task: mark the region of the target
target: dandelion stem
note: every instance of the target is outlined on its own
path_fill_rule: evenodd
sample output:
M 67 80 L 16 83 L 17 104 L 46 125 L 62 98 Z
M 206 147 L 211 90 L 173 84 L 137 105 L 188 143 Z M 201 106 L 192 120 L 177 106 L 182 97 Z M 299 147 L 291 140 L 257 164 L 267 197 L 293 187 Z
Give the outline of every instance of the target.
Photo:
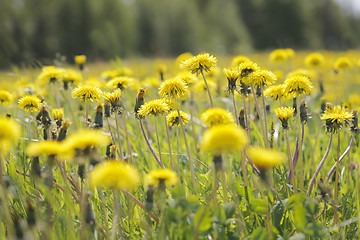
M 169 126 L 167 124 L 166 117 L 164 114 L 164 118 L 166 129 L 167 139 L 168 141 L 169 155 L 171 169 L 174 170 L 174 165 L 172 155 L 171 142 L 169 130 Z
M 326 178 L 325 177 L 325 181 L 328 181 L 335 170 L 336 169 L 336 165 L 340 164 L 341 162 L 349 152 L 354 142 L 355 137 L 355 133 L 352 137 L 348 146 L 344 152 L 338 159 L 338 160 L 333 166 L 329 172 Z
M 263 108 L 264 120 L 264 126 L 265 136 L 264 134 L 265 138 L 265 145 L 268 149 L 269 145 L 268 137 L 267 122 L 267 117 L 266 106 L 264 94 L 263 87 L 261 87 L 261 92 Z
M 187 154 L 190 168 L 191 176 L 193 184 L 194 189 L 197 194 L 197 189 L 195 177 L 194 167 L 190 152 L 190 150 L 186 135 L 184 124 L 179 110 L 178 108 L 177 110 L 180 121 L 181 126 L 183 134 L 186 147 Z
M 339 216 L 338 215 L 338 191 L 339 171 L 339 167 L 340 149 L 340 131 L 338 131 L 338 138 L 337 155 L 336 167 L 335 180 L 335 186 L 334 193 L 335 191 L 334 198 L 334 224 L 337 224 Z
M 213 108 L 215 107 L 211 93 L 210 89 L 207 82 L 205 75 L 203 71 L 203 69 L 200 70 L 202 76 L 207 89 L 210 101 L 212 108 Z
M 250 131 L 249 122 L 248 112 L 247 107 L 247 103 L 245 98 L 244 97 L 243 102 L 245 114 L 245 125 L 248 137 L 249 143 L 251 145 Z
M 146 207 L 143 203 L 130 193 L 128 191 L 124 191 L 124 193 L 128 195 L 134 202 L 144 210 L 146 211 Z M 159 218 L 151 211 L 147 211 L 148 213 L 153 219 L 156 223 L 159 223 Z
M 148 138 L 144 129 L 143 122 L 142 124 L 142 120 L 140 117 L 139 121 L 141 130 L 147 144 L 155 159 L 158 163 L 160 167 L 165 169 L 165 167 L 162 162 L 157 155 L 155 151 L 151 145 L 151 144 Z
M 159 138 L 158 127 L 156 116 L 154 116 L 155 128 L 156 135 L 158 148 L 159 152 L 159 156 L 161 162 L 162 160 L 162 155 L 160 142 Z
M 255 92 L 255 90 L 253 86 L 251 86 L 251 90 L 254 98 L 257 114 L 258 113 L 261 124 L 263 136 L 265 144 L 265 147 L 267 147 L 267 143 L 265 135 L 266 135 L 264 124 L 264 122 L 262 120 L 262 116 L 257 98 Z
M 322 167 L 330 151 L 333 138 L 332 132 L 331 134 L 330 132 L 330 137 L 328 146 L 324 155 L 315 172 L 312 178 L 307 192 L 307 196 L 311 196 L 310 195 L 312 191 L 313 186 L 316 180 L 316 178 Z
M 240 125 L 239 122 L 239 116 L 237 112 L 237 108 L 234 94 L 234 91 L 231 92 L 232 98 L 232 99 L 234 107 L 235 116 L 236 122 L 239 126 Z
M 125 138 L 127 145 L 127 149 L 129 156 L 130 160 L 130 164 L 133 160 L 132 151 L 131 145 L 129 140 L 129 136 L 126 123 L 126 113 L 124 110 L 123 117 L 123 122 L 124 128 Z
M 89 103 L 87 102 L 85 102 L 85 125 L 87 129 L 89 126 L 88 116 L 89 112 Z
M 287 148 L 288 153 L 289 169 L 289 180 L 293 185 L 294 193 L 296 193 L 296 183 L 293 172 L 293 164 L 291 154 L 290 144 L 289 142 L 288 133 L 286 129 L 285 132 L 285 136 Z
M 1 212 L 3 213 L 2 219 L 5 219 L 5 224 L 7 227 L 7 232 L 8 230 L 7 237 L 10 239 L 14 238 L 13 237 L 13 226 L 12 221 L 7 204 L 7 199 L 6 184 L 4 180 L 4 175 L 5 175 L 3 158 L 4 157 L 0 156 L 0 198 L 2 210 Z
M 116 145 L 116 142 L 113 134 L 111 130 L 111 126 L 109 120 L 109 118 L 105 118 L 107 119 L 108 128 L 112 139 L 114 145 Z M 119 148 L 117 148 L 117 152 L 120 158 L 122 158 L 122 153 L 121 153 Z
M 118 121 L 118 115 L 119 114 L 115 113 L 115 121 L 117 134 L 118 146 L 120 154 L 120 158 L 123 159 L 124 155 L 123 154 L 121 143 L 120 132 Z

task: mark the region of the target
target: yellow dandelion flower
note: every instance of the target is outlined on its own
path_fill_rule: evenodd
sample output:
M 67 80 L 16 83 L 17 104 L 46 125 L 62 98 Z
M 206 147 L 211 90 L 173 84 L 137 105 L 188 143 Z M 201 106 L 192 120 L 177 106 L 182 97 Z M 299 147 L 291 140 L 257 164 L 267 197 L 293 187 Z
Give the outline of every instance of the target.
M 285 129 L 288 129 L 288 119 L 294 114 L 295 110 L 294 108 L 290 107 L 280 107 L 275 109 L 274 110 L 274 111 L 276 115 L 282 123 L 282 127 Z
M 223 71 L 228 81 L 228 85 L 227 89 L 230 91 L 234 91 L 236 87 L 236 82 L 239 77 L 240 77 L 240 73 L 239 68 L 235 67 L 233 68 L 224 68 Z
M 234 118 L 232 114 L 226 110 L 221 108 L 211 108 L 202 113 L 200 118 L 202 122 L 204 122 L 207 127 L 211 127 L 215 125 L 224 124 L 229 124 L 234 123 Z
M 119 89 L 117 89 L 115 90 L 110 93 L 105 93 L 103 97 L 105 98 L 103 99 L 111 104 L 117 104 L 120 99 L 121 95 L 121 90 Z
M 181 66 L 182 62 L 183 62 L 191 58 L 192 57 L 194 56 L 191 53 L 187 52 L 180 54 L 175 60 L 175 61 L 176 66 Z
M 341 57 L 337 59 L 334 64 L 334 69 L 337 70 L 345 70 L 351 68 L 352 65 L 349 59 L 345 57 Z
M 270 71 L 266 70 L 258 70 L 254 72 L 247 77 L 243 79 L 243 81 L 246 85 L 250 85 L 259 87 L 272 85 L 277 79 L 276 75 Z
M 14 120 L 0 117 L 0 154 L 4 154 L 8 151 L 10 150 L 11 145 L 17 141 L 21 134 L 21 128 L 19 123 L 18 123 Z
M 175 126 L 179 127 L 180 125 L 180 119 L 177 111 L 175 110 L 173 111 L 171 111 L 166 117 L 168 126 L 173 127 L 171 126 Z M 184 125 L 188 123 L 189 123 L 190 117 L 189 119 L 189 114 L 186 113 L 182 111 L 180 111 L 180 116 L 181 114 L 182 121 Z
M 101 90 L 99 88 L 92 85 L 83 84 L 75 88 L 72 92 L 72 98 L 79 98 L 83 101 L 86 102 L 90 100 L 91 102 L 96 101 L 101 101 L 102 96 L 103 94 Z
M 165 64 L 159 64 L 156 66 L 158 71 L 160 74 L 164 74 L 166 72 L 167 68 Z
M 107 146 L 110 142 L 111 138 L 107 135 L 106 135 L 100 130 L 82 129 L 68 136 L 66 140 L 66 148 L 67 146 L 69 150 L 81 149 L 83 150 L 91 147 L 102 146 Z
M 269 57 L 271 62 L 283 62 L 287 60 L 288 58 L 288 54 L 286 50 L 284 49 L 276 49 L 271 52 Z
M 286 99 L 287 97 L 287 96 L 284 91 L 285 87 L 284 84 L 279 84 L 271 86 L 264 91 L 264 96 L 269 97 L 275 100 L 282 99 Z
M 288 60 L 289 59 L 291 59 L 295 57 L 295 51 L 294 50 L 290 48 L 283 49 L 286 51 L 286 52 Z
M 324 56 L 320 53 L 312 53 L 308 55 L 307 55 L 305 59 L 305 64 L 309 67 L 320 67 L 324 64 L 325 60 Z
M 88 58 L 84 55 L 76 55 L 74 58 L 75 62 L 79 65 L 81 65 L 85 64 L 85 63 L 87 59 Z
M 11 103 L 12 99 L 12 95 L 10 94 L 11 93 L 5 90 L 0 90 L 0 104 L 3 105 L 7 105 Z
M 250 74 L 260 69 L 256 63 L 250 62 L 245 62 L 239 65 L 240 72 L 240 76 L 242 80 L 243 79 L 249 75 Z
M 158 78 L 154 77 L 150 77 L 146 78 L 143 82 L 142 80 L 141 84 L 144 88 L 145 87 L 152 87 L 157 88 L 161 85 L 161 81 Z
M 163 101 L 168 105 L 170 109 L 178 109 L 180 105 L 181 104 L 174 99 L 172 98 L 162 98 Z
M 23 109 L 26 111 L 38 111 L 40 107 L 41 101 L 38 97 L 32 96 L 30 94 L 19 99 L 18 104 L 19 108 Z
M 110 88 L 118 88 L 122 90 L 123 90 L 129 86 L 134 82 L 134 79 L 126 76 L 121 76 L 111 79 L 106 85 Z
M 145 117 L 145 116 L 152 115 L 156 116 L 160 114 L 162 114 L 169 111 L 170 109 L 170 108 L 167 103 L 165 103 L 163 99 L 155 99 L 143 104 L 138 111 L 138 115 Z
M 159 91 L 159 95 L 163 97 L 169 97 L 173 98 L 180 99 L 186 96 L 188 87 L 186 83 L 182 80 L 178 78 L 173 78 L 165 81 L 160 85 Z
M 190 86 L 199 80 L 192 74 L 186 71 L 184 71 L 177 74 L 176 78 L 177 78 L 183 81 L 189 86 Z
M 205 54 L 200 54 L 196 56 L 190 58 L 182 62 L 181 67 L 181 68 L 186 69 L 190 71 L 194 74 L 194 73 L 198 74 L 203 70 L 205 70 L 207 72 L 214 68 L 216 65 L 217 59 L 213 56 L 208 53 L 203 53 Z
M 201 147 L 203 151 L 210 152 L 215 155 L 219 155 L 223 153 L 242 150 L 248 144 L 248 140 L 246 131 L 237 125 L 233 124 L 224 124 L 222 125 L 217 125 L 205 131 L 202 138 L 203 142 Z
M 297 75 L 289 78 L 288 78 L 284 81 L 285 89 L 285 93 L 287 93 L 296 96 L 304 94 L 306 95 L 310 94 L 311 90 L 313 87 L 312 83 L 311 82 L 308 77 L 304 76 Z
M 145 181 L 147 185 L 151 185 L 155 187 L 163 186 L 163 187 L 167 186 L 171 186 L 175 185 L 178 181 L 178 179 L 177 174 L 173 171 L 169 169 L 165 169 L 161 168 L 162 169 L 156 169 L 151 171 L 146 175 L 145 180 Z
M 43 67 L 41 72 L 37 78 L 37 81 L 41 84 L 48 84 L 49 82 L 51 83 L 56 81 L 59 80 L 59 81 L 63 79 L 63 77 L 65 70 L 62 68 L 57 68 L 54 66 L 45 66 L 47 67 Z
M 195 92 L 198 93 L 206 93 L 207 91 L 206 85 L 204 81 L 198 81 L 194 86 L 194 88 L 193 86 Z M 213 94 L 216 88 L 216 83 L 210 80 L 207 80 L 208 85 L 211 93 Z
M 317 78 L 317 76 L 316 72 L 311 70 L 305 69 L 298 69 L 296 70 L 291 72 L 287 74 L 286 78 L 290 78 L 296 76 L 303 76 L 307 77 L 311 80 L 313 80 Z
M 119 190 L 124 191 L 122 190 L 133 191 L 139 185 L 140 179 L 138 172 L 135 167 L 131 165 L 124 162 L 111 160 L 103 163 L 97 164 L 94 168 L 89 175 L 89 181 L 92 186 L 100 188 L 107 188 Z
M 132 76 L 133 72 L 130 68 L 124 67 L 120 67 L 122 68 L 119 68 L 115 70 L 114 70 L 116 74 L 116 76 L 124 76 L 128 77 Z
M 240 55 L 235 57 L 232 60 L 232 61 L 231 65 L 235 67 L 237 67 L 241 64 L 247 62 L 252 62 L 249 58 L 245 56 Z
M 110 80 L 118 76 L 118 75 L 117 71 L 113 70 L 107 70 L 105 71 L 104 71 L 100 74 L 101 78 L 105 79 L 106 80 Z
M 83 80 L 82 74 L 80 72 L 76 71 L 73 69 L 66 69 L 63 73 L 62 79 L 64 83 L 64 84 L 68 84 L 69 82 L 75 85 L 76 85 Z
M 59 108 L 55 109 L 52 109 L 52 115 L 55 121 L 56 120 L 61 120 L 64 116 L 64 108 Z
M 255 166 L 261 170 L 265 170 L 276 166 L 286 161 L 286 155 L 274 149 L 268 149 L 257 147 L 253 147 L 247 150 L 247 152 L 248 156 Z
M 32 142 L 28 145 L 26 149 L 26 153 L 30 156 L 37 157 L 41 155 L 52 156 L 61 155 L 64 151 L 65 150 L 63 145 L 61 142 L 50 140 L 46 141 L 40 142 Z
M 340 106 L 336 106 L 328 105 L 325 111 L 321 117 L 322 120 L 326 120 L 326 124 L 327 132 L 336 132 L 337 130 L 342 128 L 345 124 L 349 124 L 353 117 L 352 113 L 346 109 L 345 109 Z

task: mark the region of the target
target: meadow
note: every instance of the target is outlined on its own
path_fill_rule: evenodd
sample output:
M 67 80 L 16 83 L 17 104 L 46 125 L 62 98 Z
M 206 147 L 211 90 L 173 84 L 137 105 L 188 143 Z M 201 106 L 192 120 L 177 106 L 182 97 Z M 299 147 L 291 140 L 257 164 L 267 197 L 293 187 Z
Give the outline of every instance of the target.
M 220 57 L 207 53 L 196 55 L 185 53 L 173 59 L 116 59 L 112 61 L 87 63 L 85 55 L 79 55 L 72 59 L 56 58 L 53 66 L 30 67 L 16 67 L 0 73 L 0 239 L 359 239 L 360 210 L 358 112 L 360 108 L 360 51 L 338 52 L 325 51 L 311 52 L 295 52 L 291 49 L 277 49 L 269 53 L 263 52 L 245 56 Z

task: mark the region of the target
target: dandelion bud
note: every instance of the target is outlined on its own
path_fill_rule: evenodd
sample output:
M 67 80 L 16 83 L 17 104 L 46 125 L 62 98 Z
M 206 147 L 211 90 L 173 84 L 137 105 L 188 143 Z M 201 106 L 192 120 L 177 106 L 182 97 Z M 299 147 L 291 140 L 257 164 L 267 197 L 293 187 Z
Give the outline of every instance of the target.
M 358 114 L 357 110 L 353 110 L 352 115 L 353 113 L 353 117 L 351 123 L 351 131 L 356 132 L 359 130 L 358 125 Z
M 60 129 L 59 135 L 57 139 L 57 141 L 63 141 L 66 137 L 67 132 L 70 125 L 71 124 L 69 120 L 64 120 L 62 125 Z
M 244 108 L 241 108 L 239 113 L 238 120 L 239 118 L 239 123 L 242 128 L 246 129 L 245 122 L 245 115 L 246 113 Z
M 96 112 L 94 124 L 94 128 L 102 128 L 103 126 L 103 105 L 102 103 L 98 103 L 96 108 Z
M 146 89 L 140 88 L 137 95 L 136 100 L 135 106 L 134 109 L 135 114 L 138 119 L 139 115 L 138 117 L 138 111 L 140 108 L 144 103 L 144 97 L 146 93 Z
M 301 123 L 306 124 L 308 120 L 308 114 L 307 112 L 308 108 L 304 100 L 303 99 L 300 105 L 300 117 Z
M 107 118 L 111 116 L 111 111 L 110 108 L 111 110 L 111 105 L 107 102 L 105 102 L 104 107 L 104 116 Z

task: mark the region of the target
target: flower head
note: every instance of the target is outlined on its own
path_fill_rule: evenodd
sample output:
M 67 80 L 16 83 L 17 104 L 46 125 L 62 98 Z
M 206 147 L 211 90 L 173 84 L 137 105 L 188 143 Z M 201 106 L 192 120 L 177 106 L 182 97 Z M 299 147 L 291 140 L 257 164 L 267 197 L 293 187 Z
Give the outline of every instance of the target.
M 270 61 L 275 62 L 283 62 L 287 60 L 288 60 L 288 54 L 286 50 L 284 49 L 277 49 L 273 50 L 270 54 Z
M 120 77 L 116 77 L 110 80 L 106 85 L 111 88 L 118 88 L 122 90 L 123 90 L 128 87 L 128 86 L 134 82 L 134 79 L 129 77 L 123 76 L 118 76 Z
M 180 105 L 181 104 L 174 99 L 172 98 L 163 98 L 160 100 L 162 100 L 169 106 L 170 110 L 173 109 L 178 109 Z
M 311 90 L 313 87 L 312 83 L 311 82 L 308 77 L 299 75 L 295 75 L 295 76 L 288 78 L 284 81 L 285 87 L 285 93 L 287 93 L 296 96 L 304 94 L 310 94 Z
M 185 82 L 188 86 L 190 86 L 196 82 L 197 80 L 197 78 L 192 74 L 186 71 L 184 71 L 177 74 L 176 78 L 180 79 Z
M 99 88 L 91 85 L 87 85 L 83 84 L 83 85 L 76 87 L 72 92 L 72 98 L 79 98 L 83 101 L 86 102 L 90 100 L 91 102 L 96 101 L 101 101 L 101 100 L 103 93 Z
M 343 70 L 351 68 L 352 65 L 349 59 L 345 57 L 341 57 L 337 59 L 334 64 L 334 69 L 337 70 Z
M 345 109 L 340 106 L 335 106 L 335 107 L 330 104 L 329 103 L 324 113 L 321 117 L 322 120 L 326 120 L 327 133 L 328 132 L 332 133 L 342 128 L 345 124 L 349 124 L 353 117 L 353 114 L 349 111 Z
M 9 92 L 5 90 L 0 90 L 0 105 L 7 105 L 11 103 L 12 97 L 10 93 L 11 92 Z
M 177 111 L 175 110 L 173 111 L 171 111 L 166 117 L 168 126 L 172 127 L 173 126 L 180 126 L 180 119 Z M 180 116 L 181 114 L 182 121 L 184 125 L 188 123 L 189 121 L 189 114 L 186 113 L 182 111 L 180 111 Z
M 63 145 L 61 142 L 50 140 L 46 140 L 48 141 L 38 142 L 33 142 L 28 145 L 26 149 L 26 153 L 30 156 L 37 157 L 43 154 L 43 155 L 50 156 L 60 155 L 65 152 L 63 151 L 65 150 Z
M 211 127 L 220 124 L 229 124 L 234 123 L 234 118 L 232 114 L 226 110 L 221 108 L 211 108 L 202 113 L 200 118 L 202 122 L 204 122 L 207 127 Z
M 63 75 L 65 71 L 63 68 L 57 68 L 54 66 L 47 66 L 42 68 L 42 71 L 37 78 L 38 81 L 42 84 L 52 83 L 58 80 L 62 80 L 63 79 Z
M 276 150 L 272 149 L 268 149 L 257 147 L 253 147 L 249 149 L 248 148 L 247 152 L 250 159 L 254 164 L 257 167 L 261 170 L 265 170 L 276 166 L 282 163 L 286 160 L 286 156 L 282 153 Z
M 41 101 L 38 97 L 33 96 L 29 95 L 22 97 L 18 102 L 18 106 L 26 111 L 38 111 L 40 107 Z
M 21 129 L 19 123 L 11 119 L 1 117 L 0 120 L 0 154 L 3 154 L 10 150 L 11 145 L 17 141 L 21 134 Z
M 57 109 L 52 109 L 52 115 L 55 121 L 56 120 L 61 120 L 64 116 L 64 108 L 55 108 Z
M 303 76 L 307 77 L 311 80 L 312 80 L 316 79 L 317 75 L 316 77 L 316 72 L 311 70 L 305 69 L 298 69 L 296 70 L 291 72 L 287 74 L 286 78 L 290 78 L 296 76 Z
M 170 109 L 170 108 L 166 102 L 162 99 L 155 99 L 153 100 L 152 100 L 143 104 L 138 111 L 138 115 L 143 116 L 153 115 L 156 116 L 160 114 L 162 114 L 169 111 Z
M 83 80 L 82 74 L 79 72 L 72 69 L 66 69 L 63 73 L 62 79 L 64 83 L 64 89 L 67 89 L 69 82 L 75 85 Z
M 228 81 L 228 85 L 227 89 L 230 91 L 234 91 L 236 87 L 236 82 L 239 77 L 240 77 L 240 73 L 238 68 L 234 67 L 235 68 L 224 68 L 223 71 Z
M 159 187 L 159 186 L 163 185 L 163 187 L 167 186 L 171 186 L 175 185 L 178 181 L 178 178 L 175 172 L 169 169 L 165 169 L 161 168 L 162 169 L 156 169 L 149 172 L 146 176 L 145 181 L 147 185 L 152 185 L 155 187 Z
M 163 97 L 168 97 L 178 99 L 184 98 L 186 96 L 188 87 L 186 83 L 182 80 L 179 78 L 173 78 L 165 81 L 160 85 L 159 91 L 159 95 Z
M 66 146 L 69 150 L 69 151 L 78 149 L 80 150 L 84 150 L 88 148 L 100 146 L 107 146 L 110 142 L 110 137 L 106 135 L 100 130 L 82 129 L 68 136 L 66 140 Z
M 241 80 L 243 80 L 250 74 L 260 69 L 256 63 L 250 62 L 244 62 L 239 65 L 240 73 Z
M 246 131 L 240 127 L 236 125 L 232 124 L 225 124 L 221 125 L 217 125 L 205 131 L 203 137 L 202 150 L 204 151 L 213 153 L 215 155 L 219 155 L 223 153 L 237 151 L 241 150 L 248 144 L 248 140 Z
M 81 65 L 85 64 L 85 63 L 87 59 L 86 55 L 76 55 L 74 58 L 75 62 L 79 65 Z
M 275 109 L 274 110 L 274 111 L 276 115 L 282 123 L 282 127 L 285 129 L 289 128 L 288 127 L 288 122 L 287 122 L 290 117 L 294 115 L 295 109 L 290 107 L 280 107 Z
M 243 82 L 247 85 L 250 85 L 259 87 L 272 85 L 277 79 L 276 75 L 270 71 L 266 70 L 258 70 L 254 72 L 248 77 L 244 78 Z
M 190 71 L 193 73 L 199 74 L 202 70 L 205 70 L 207 72 L 209 71 L 216 66 L 217 59 L 213 56 L 208 53 L 203 53 L 205 54 L 200 54 L 192 57 L 182 62 L 181 67 Z
M 324 56 L 320 53 L 310 53 L 305 59 L 305 64 L 309 67 L 320 67 L 324 64 L 325 60 Z
M 287 98 L 287 96 L 285 92 L 284 93 L 284 88 L 285 88 L 284 84 L 279 84 L 271 86 L 264 91 L 264 96 L 269 97 L 275 100 Z
M 235 57 L 232 60 L 232 61 L 231 65 L 235 67 L 237 67 L 241 64 L 245 62 L 251 62 L 251 61 L 248 57 L 240 55 Z
M 97 165 L 94 168 L 90 173 L 89 181 L 92 186 L 103 188 L 107 188 L 121 190 L 133 191 L 140 182 L 140 178 L 138 172 L 135 167 L 131 165 L 124 162 L 111 160 Z

